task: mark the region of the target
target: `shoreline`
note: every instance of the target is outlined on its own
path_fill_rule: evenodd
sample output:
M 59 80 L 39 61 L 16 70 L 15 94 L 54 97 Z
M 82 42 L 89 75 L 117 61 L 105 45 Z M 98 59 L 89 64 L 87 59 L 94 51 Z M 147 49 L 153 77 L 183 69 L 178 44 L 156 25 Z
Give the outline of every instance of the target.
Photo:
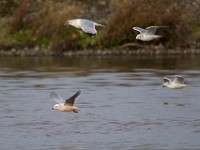
M 110 49 L 97 49 L 77 50 L 70 50 L 63 52 L 58 51 L 54 50 L 51 50 L 47 48 L 39 48 L 35 47 L 37 48 L 29 48 L 19 49 L 3 50 L 1 48 L 0 53 L 0 57 L 28 57 L 47 56 L 110 56 L 115 55 L 120 56 L 120 55 L 124 56 L 128 55 L 126 56 L 136 55 L 134 56 L 142 55 L 149 56 L 156 55 L 154 56 L 165 55 L 199 55 L 200 53 L 200 49 L 152 49 L 146 49 L 148 48 L 142 49 L 124 49 L 120 48 Z

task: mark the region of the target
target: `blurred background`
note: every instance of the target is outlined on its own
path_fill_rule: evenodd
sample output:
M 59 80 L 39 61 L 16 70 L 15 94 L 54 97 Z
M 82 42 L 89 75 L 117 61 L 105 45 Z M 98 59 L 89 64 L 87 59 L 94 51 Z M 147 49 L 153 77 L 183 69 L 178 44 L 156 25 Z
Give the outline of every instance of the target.
M 36 50 L 44 49 L 48 52 L 53 52 L 62 53 L 70 50 L 97 49 L 105 49 L 120 48 L 135 49 L 149 47 L 153 48 L 157 47 L 162 50 L 167 49 L 198 49 L 200 46 L 200 10 L 200 0 L 160 0 L 158 1 L 152 0 L 75 0 L 0 0 L 0 49 L 7 50 L 33 48 Z M 75 18 L 86 18 L 106 25 L 106 27 L 96 29 L 99 31 L 97 36 L 92 38 L 70 26 L 66 26 L 63 30 L 62 27 L 66 20 Z M 156 33 L 165 36 L 162 38 L 152 42 L 146 42 L 136 41 L 135 36 L 139 33 L 131 28 L 134 26 L 139 26 L 145 28 L 154 25 L 169 25 L 169 28 L 158 29 Z

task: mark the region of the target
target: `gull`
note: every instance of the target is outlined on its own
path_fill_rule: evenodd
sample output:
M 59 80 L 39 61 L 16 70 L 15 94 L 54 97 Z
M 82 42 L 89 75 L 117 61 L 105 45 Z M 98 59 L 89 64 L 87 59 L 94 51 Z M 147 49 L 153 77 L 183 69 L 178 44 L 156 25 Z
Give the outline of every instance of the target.
M 98 26 L 104 27 L 104 25 L 100 24 L 90 20 L 84 19 L 71 19 L 73 20 L 69 20 L 64 23 L 64 27 L 66 25 L 70 25 L 76 27 L 74 28 L 80 29 L 86 33 L 87 34 L 91 36 L 93 36 L 97 34 L 97 29 L 96 31 L 95 27 Z
M 155 35 L 156 29 L 158 28 L 165 27 L 169 27 L 167 26 L 150 26 L 148 27 L 145 29 L 144 29 L 140 27 L 133 27 L 133 29 L 140 32 L 141 33 L 137 35 L 136 38 L 136 39 L 144 41 L 149 41 L 160 38 L 161 37 L 163 37 L 159 35 Z
M 169 78 L 165 77 L 163 79 L 163 85 L 162 83 L 163 87 L 166 87 L 174 89 L 181 89 L 187 86 L 188 85 L 184 84 L 184 78 L 182 76 L 178 75 L 174 75 L 174 77 L 173 75 L 174 79 L 172 82 Z
M 64 112 L 71 112 L 78 113 L 78 109 L 79 110 L 74 104 L 74 102 L 78 99 L 81 92 L 80 89 L 77 93 L 64 101 L 62 97 L 56 93 L 54 92 L 52 92 L 51 91 L 50 96 L 53 101 L 54 101 L 58 103 L 54 105 L 52 109 L 58 110 Z

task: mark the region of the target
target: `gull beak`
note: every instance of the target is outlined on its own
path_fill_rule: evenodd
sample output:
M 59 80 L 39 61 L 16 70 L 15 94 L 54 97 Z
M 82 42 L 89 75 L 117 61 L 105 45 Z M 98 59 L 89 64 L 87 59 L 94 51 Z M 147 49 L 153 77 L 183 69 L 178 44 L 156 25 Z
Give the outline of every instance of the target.
M 52 111 L 54 109 L 52 106 Z

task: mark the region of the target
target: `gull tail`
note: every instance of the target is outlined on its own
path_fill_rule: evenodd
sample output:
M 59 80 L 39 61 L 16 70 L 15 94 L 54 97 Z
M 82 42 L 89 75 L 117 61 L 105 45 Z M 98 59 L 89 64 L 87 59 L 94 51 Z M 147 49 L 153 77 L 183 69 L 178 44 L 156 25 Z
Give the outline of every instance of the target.
M 97 23 L 94 25 L 98 26 L 105 27 L 105 25 L 99 24 Z
M 159 35 L 154 35 L 155 40 L 156 39 L 158 39 L 164 36 Z

